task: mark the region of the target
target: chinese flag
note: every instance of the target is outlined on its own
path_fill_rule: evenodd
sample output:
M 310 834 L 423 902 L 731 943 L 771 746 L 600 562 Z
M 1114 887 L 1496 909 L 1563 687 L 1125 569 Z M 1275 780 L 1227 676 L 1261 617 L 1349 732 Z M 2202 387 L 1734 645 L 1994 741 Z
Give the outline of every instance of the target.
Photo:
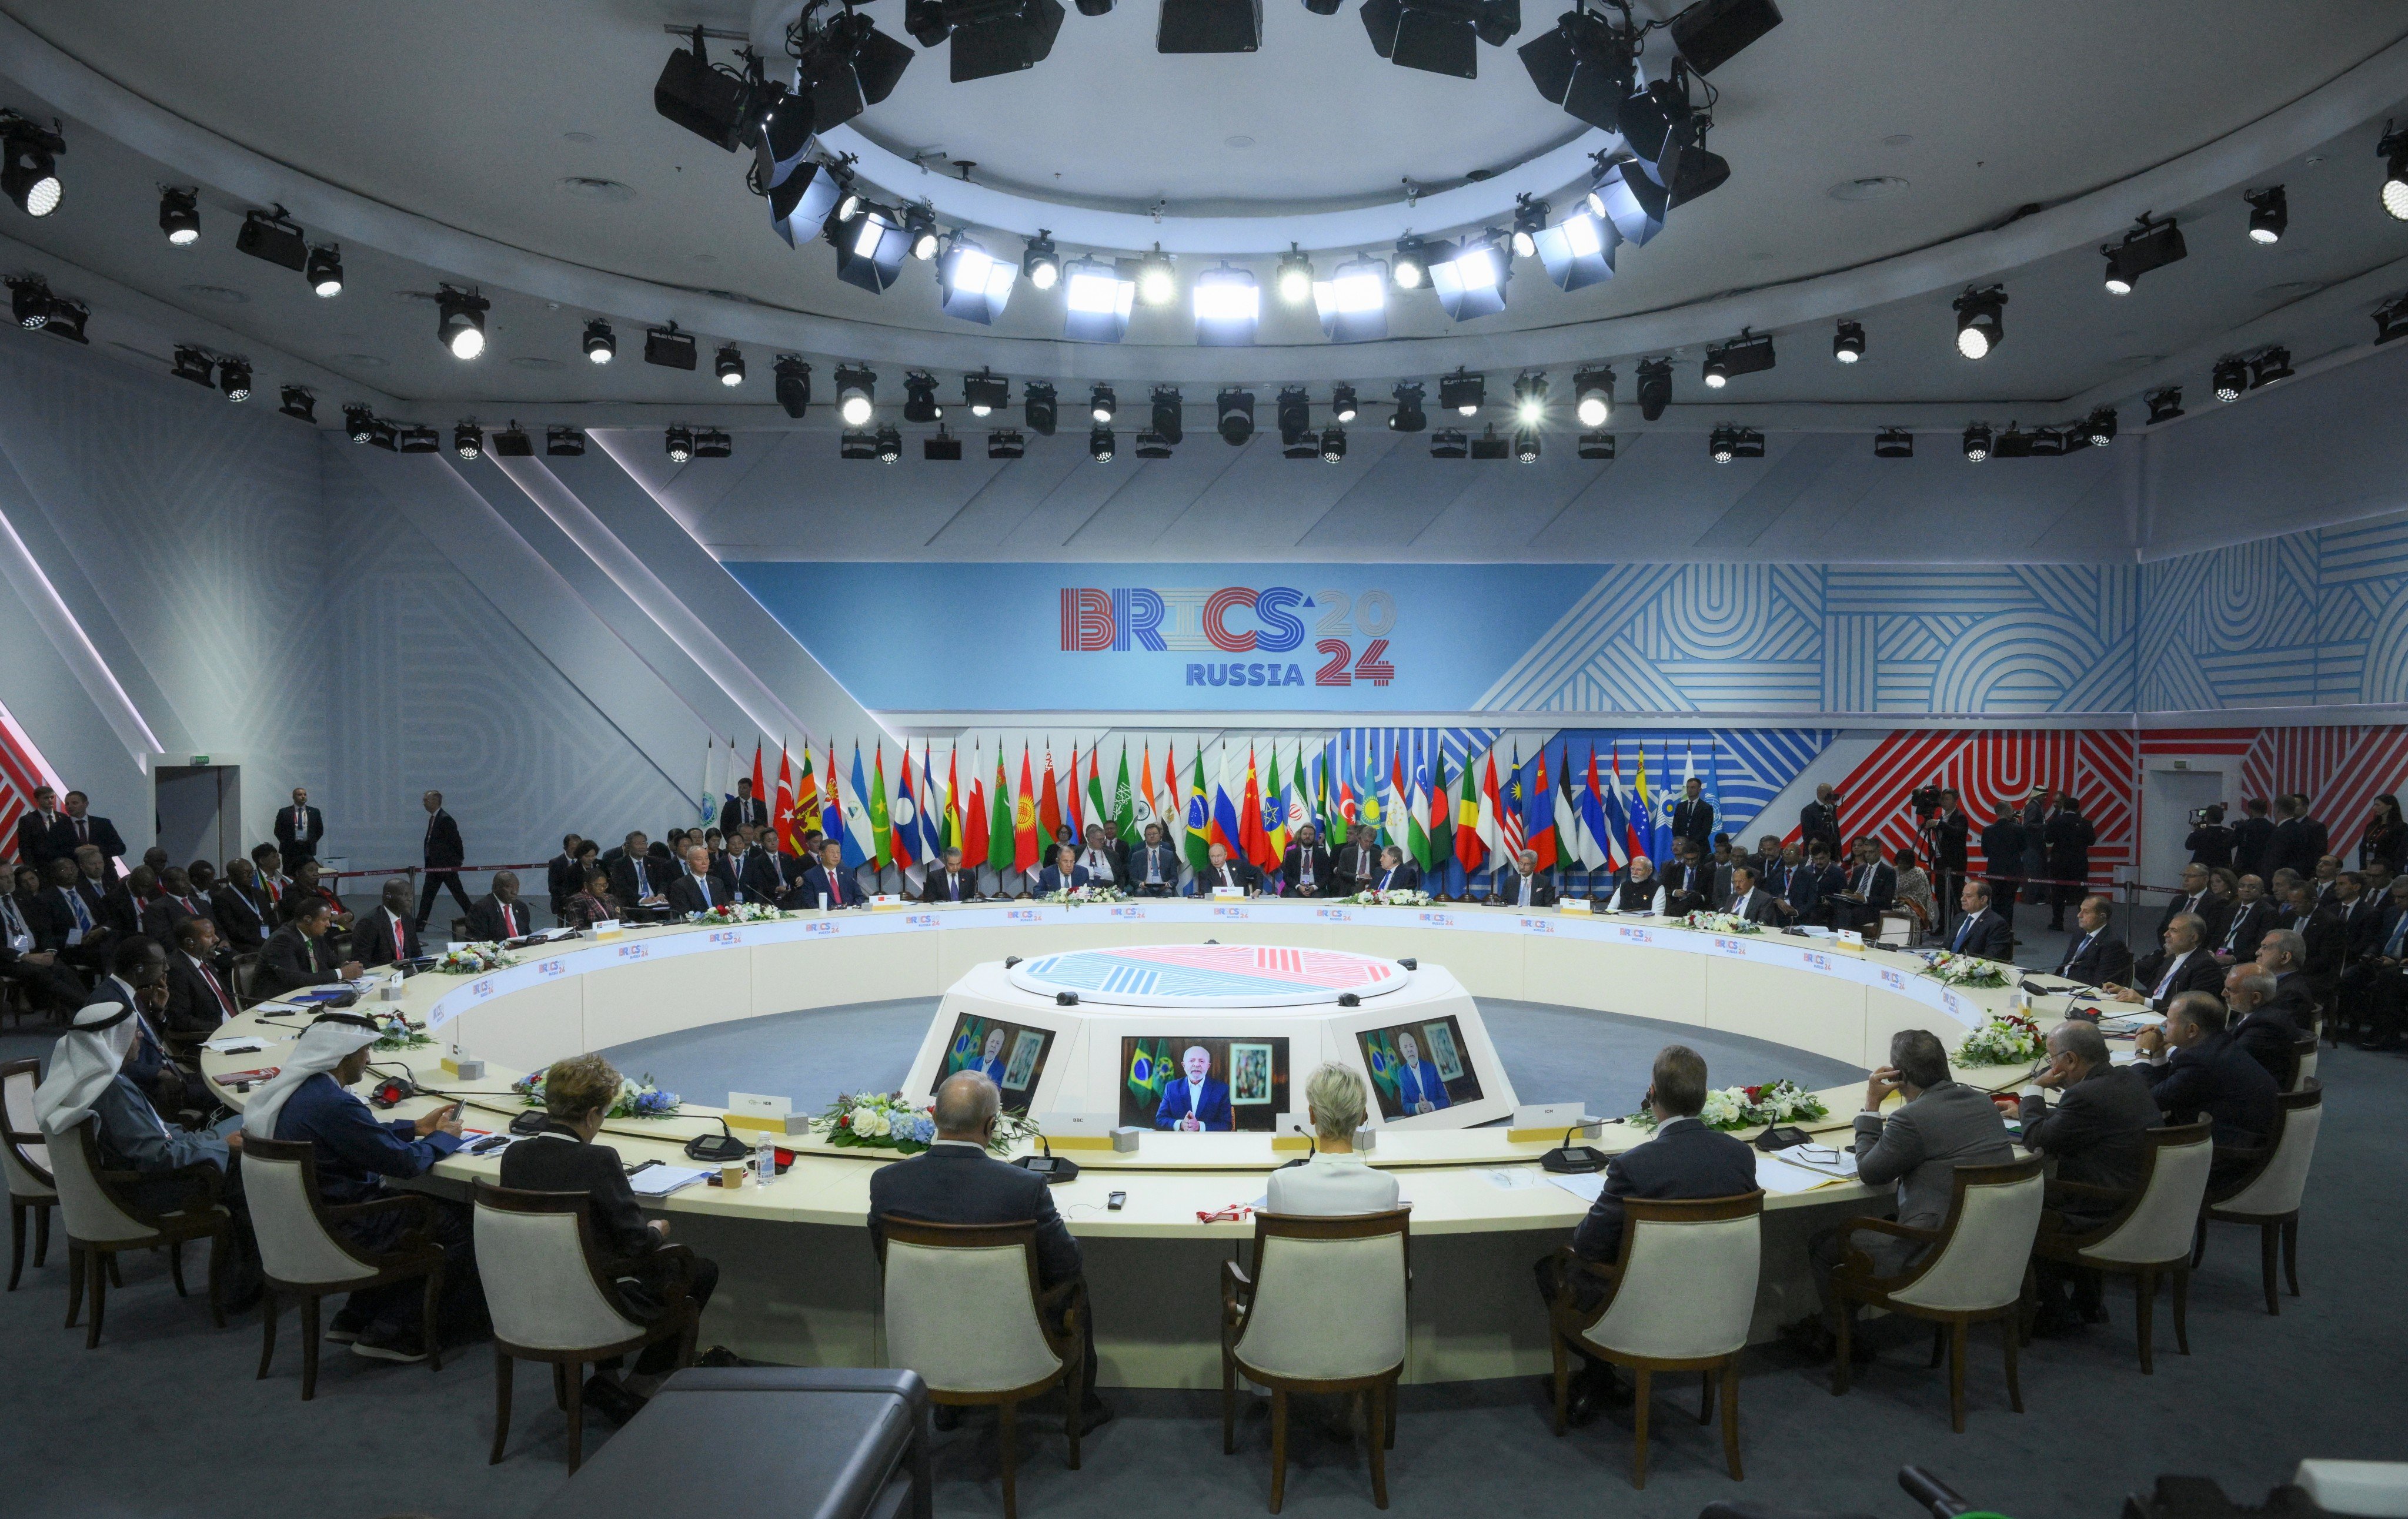
M 796 840 L 794 827 L 795 797 L 792 770 L 786 750 L 782 744 L 772 814 L 772 822 L 777 850 L 790 855 L 795 852 Z
M 1262 869 L 1276 868 L 1283 863 L 1263 825 L 1262 799 L 1256 775 L 1254 755 L 1251 744 L 1242 801 L 1240 810 L 1239 848 L 1243 858 Z
M 1019 793 L 1014 810 L 1014 868 L 1024 873 L 1033 871 L 1040 860 L 1040 847 L 1039 832 L 1039 810 L 1033 781 L 1030 752 L 1025 744 L 1023 769 Z M 1053 775 L 1049 752 L 1046 773 L 1047 789 L 1044 805 L 1046 810 L 1054 811 L 1058 827 L 1058 811 L 1054 808 L 1051 790 Z

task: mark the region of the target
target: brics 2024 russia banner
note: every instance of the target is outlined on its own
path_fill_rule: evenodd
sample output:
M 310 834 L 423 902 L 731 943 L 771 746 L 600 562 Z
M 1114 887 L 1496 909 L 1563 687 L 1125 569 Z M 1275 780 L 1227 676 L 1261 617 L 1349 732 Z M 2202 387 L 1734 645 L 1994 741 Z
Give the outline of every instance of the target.
M 1049 709 L 1424 710 L 1469 709 L 1596 580 L 1595 566 L 1520 566 L 884 565 L 729 562 L 725 567 L 865 704 L 881 711 Z

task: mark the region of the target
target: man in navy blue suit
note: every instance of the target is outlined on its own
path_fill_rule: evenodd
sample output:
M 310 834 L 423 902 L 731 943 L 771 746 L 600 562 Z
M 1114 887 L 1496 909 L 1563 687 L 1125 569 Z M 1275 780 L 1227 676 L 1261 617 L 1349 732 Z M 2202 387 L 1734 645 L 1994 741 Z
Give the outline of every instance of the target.
M 1183 1053 L 1183 1079 L 1171 1083 L 1165 1091 L 1154 1120 L 1157 1128 L 1194 1132 L 1233 1130 L 1234 1121 L 1227 1083 L 1210 1079 L 1211 1054 L 1202 1045 L 1192 1045 Z
M 1400 1031 L 1395 1038 L 1400 1060 L 1396 1071 L 1398 1099 L 1404 1117 L 1441 1110 L 1450 1105 L 1446 1089 L 1435 1067 L 1423 1061 L 1417 1041 L 1412 1034 Z

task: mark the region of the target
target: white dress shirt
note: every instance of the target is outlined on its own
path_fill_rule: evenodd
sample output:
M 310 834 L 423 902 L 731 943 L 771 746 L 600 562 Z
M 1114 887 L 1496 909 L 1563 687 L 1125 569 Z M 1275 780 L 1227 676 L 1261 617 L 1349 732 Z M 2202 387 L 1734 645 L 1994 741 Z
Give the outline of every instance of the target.
M 1270 1212 L 1310 1216 L 1339 1216 L 1391 1211 L 1399 1205 L 1399 1183 L 1394 1175 L 1371 1168 L 1357 1154 L 1317 1152 L 1304 1166 L 1290 1166 L 1270 1172 L 1265 1204 Z

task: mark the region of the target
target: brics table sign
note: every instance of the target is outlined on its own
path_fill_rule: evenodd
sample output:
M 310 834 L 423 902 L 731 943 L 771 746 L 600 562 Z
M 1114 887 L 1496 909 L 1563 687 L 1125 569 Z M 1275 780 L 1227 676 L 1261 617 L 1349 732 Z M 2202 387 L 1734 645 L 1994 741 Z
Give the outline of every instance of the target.
M 1398 617 L 1393 595 L 1378 588 L 1353 593 L 1273 586 L 1262 588 L 1063 587 L 1059 592 L 1060 650 L 1084 653 L 1211 652 L 1225 654 L 1280 655 L 1312 651 L 1310 660 L 1207 660 L 1183 664 L 1187 686 L 1388 686 L 1398 673 L 1387 653 Z

